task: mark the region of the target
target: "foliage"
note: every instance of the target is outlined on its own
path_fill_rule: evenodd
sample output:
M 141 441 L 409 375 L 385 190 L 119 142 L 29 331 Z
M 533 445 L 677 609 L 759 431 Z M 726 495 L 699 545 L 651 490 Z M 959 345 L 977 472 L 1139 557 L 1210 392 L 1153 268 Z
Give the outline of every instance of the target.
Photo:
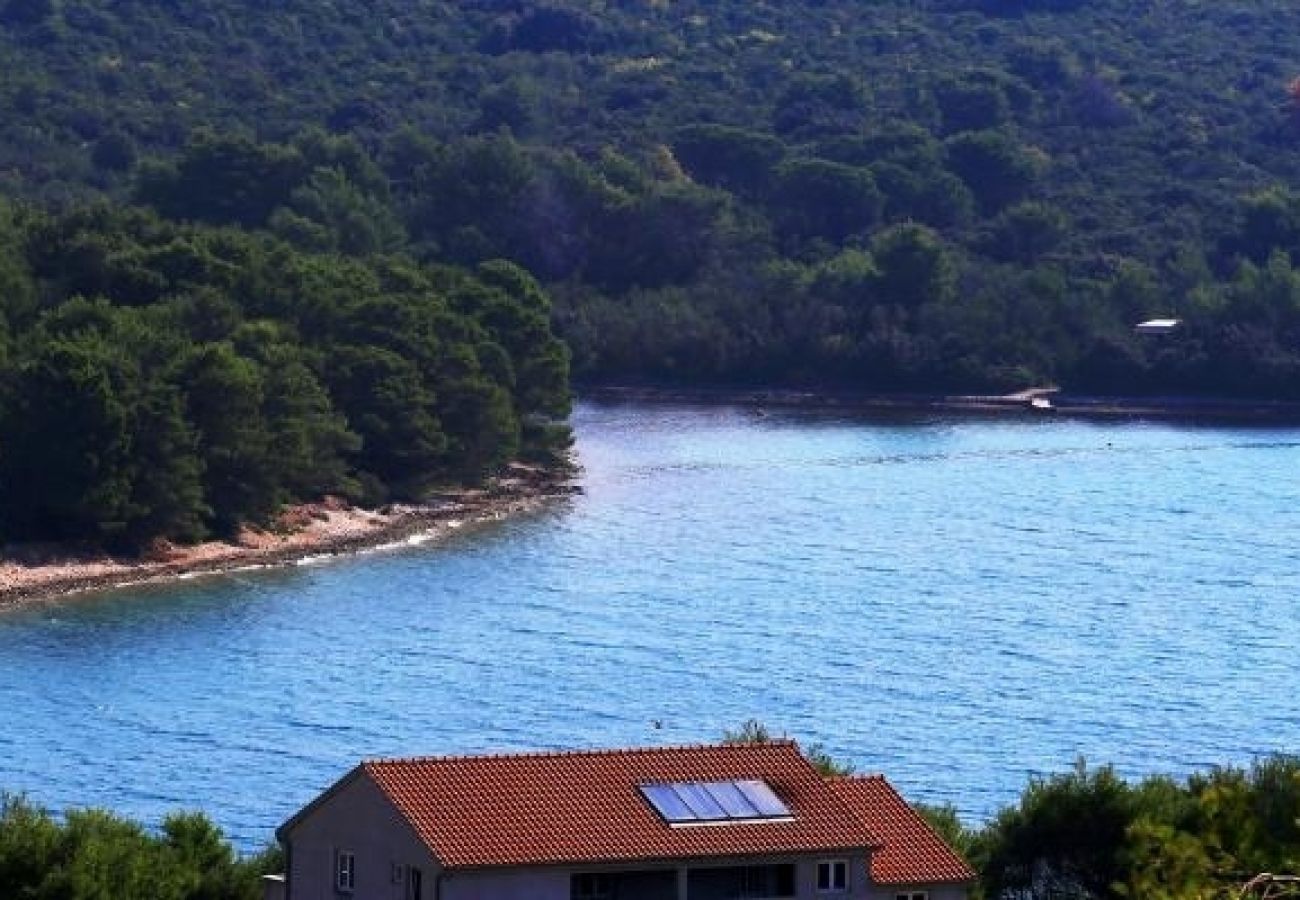
M 1125 781 L 1111 767 L 1091 768 L 1081 759 L 1070 772 L 1030 779 L 1017 804 L 1006 806 L 981 826 L 966 825 L 952 805 L 913 804 L 915 810 L 945 842 L 971 863 L 979 877 L 974 893 L 989 900 L 1031 900 L 1131 898 L 1166 900 L 1225 900 L 1239 896 L 1243 884 L 1262 872 L 1300 874 L 1300 757 L 1277 755 L 1261 759 L 1248 768 L 1225 767 L 1179 780 L 1155 775 L 1138 782 Z M 724 730 L 724 744 L 767 743 L 779 737 L 760 720 L 750 719 L 737 728 Z M 815 745 L 804 753 L 825 776 L 851 775 L 853 765 L 835 760 Z
M 283 870 L 278 848 L 248 857 L 237 856 L 218 828 L 200 813 L 180 813 L 167 817 L 159 834 L 150 834 L 139 825 L 101 810 L 70 810 L 61 821 L 21 797 L 6 794 L 0 795 L 0 882 L 8 897 L 25 900 L 255 900 L 262 895 L 260 876 Z
M 1089 768 L 1082 760 L 1069 772 L 1031 779 L 1018 801 L 981 826 L 965 826 L 952 806 L 913 805 L 915 809 L 946 842 L 972 863 L 979 877 L 973 896 L 999 900 L 1150 898 L 1157 900 L 1223 900 L 1238 897 L 1243 885 L 1258 874 L 1300 872 L 1300 757 L 1277 755 L 1261 759 L 1248 768 L 1225 767 L 1185 778 L 1150 777 L 1138 782 L 1124 781 L 1109 767 Z M 9 896 L 26 900 L 118 900 L 250 900 L 260 896 L 259 876 L 283 871 L 284 861 L 277 847 L 250 857 L 238 857 L 216 826 L 200 813 L 177 813 L 166 818 L 157 833 L 100 810 L 72 810 L 59 820 L 20 796 L 0 794 L 0 881 Z M 778 738 L 762 721 L 752 719 L 724 732 L 724 744 L 766 743 Z M 804 752 L 824 776 L 845 776 L 854 770 L 814 747 Z
M 1018 0 L 605 3 L 588 2 L 417 4 L 379 0 L 363 9 L 293 0 L 267 4 L 5 0 L 0 18 L 0 195 L 31 206 L 0 205 L 0 493 L 4 537 L 84 538 L 133 546 L 158 535 L 187 540 L 266 516 L 284 501 L 332 492 L 375 500 L 414 496 L 438 480 L 479 478 L 512 454 L 554 460 L 566 447 L 567 369 L 580 379 L 783 384 L 875 390 L 998 391 L 1051 381 L 1078 391 L 1300 397 L 1300 120 L 1295 106 L 1300 6 L 1268 0 L 1195 7 L 1105 0 Z M 1133 324 L 1155 314 L 1185 320 L 1176 336 L 1139 338 Z
M 1013 895 L 1031 897 L 1071 896 L 1092 897 L 1106 896 L 1112 885 L 1120 882 L 1126 874 L 1122 853 L 1127 833 L 1136 816 L 1130 788 L 1109 768 L 1090 771 L 1081 760 L 1073 772 L 1044 779 L 1033 779 L 1023 795 L 1019 806 L 1004 809 L 992 824 L 983 869 L 984 888 L 990 897 Z
M 804 755 L 818 772 L 828 777 L 852 775 L 854 768 L 851 763 L 836 759 L 819 743 L 813 743 L 802 749 Z M 732 745 L 763 744 L 776 740 L 766 725 L 756 719 L 748 719 L 737 729 L 723 729 L 723 743 Z M 782 735 L 781 740 L 787 739 Z
M 1226 898 L 1239 896 L 1242 885 L 1262 872 L 1293 873 L 1300 869 L 1300 758 L 1274 755 L 1243 769 L 1230 767 L 1192 776 L 1182 782 L 1155 776 L 1135 784 L 1119 779 L 1109 767 L 1090 771 L 1081 761 L 1073 772 L 1032 781 L 1017 806 L 1005 808 L 970 844 L 970 856 L 981 872 L 981 886 L 986 897 L 1177 898 Z
M 588 2 L 417 4 L 378 0 L 363 11 L 291 0 L 269 6 L 219 0 L 199 10 L 175 4 L 7 0 L 0 20 L 0 192 L 57 206 L 105 198 L 146 203 L 165 217 L 272 232 L 304 254 L 364 257 L 401 252 L 426 265 L 508 259 L 533 274 L 557 300 L 554 323 L 571 347 L 578 378 L 811 384 L 871 389 L 992 390 L 1050 381 L 1081 391 L 1216 393 L 1297 399 L 1300 345 L 1276 252 L 1300 254 L 1300 208 L 1289 188 L 1300 176 L 1295 87 L 1300 8 L 1274 0 L 1182 7 L 1108 0 L 994 0 L 623 3 Z M 907 225 L 925 225 L 942 260 L 943 281 L 908 295 L 874 254 Z M 328 391 L 405 383 L 393 360 L 350 361 Z M 470 443 L 437 444 L 427 410 L 413 421 L 411 460 L 371 459 L 394 471 Z M 0 222 L 0 285 L 11 317 L 33 302 L 29 287 L 13 291 L 12 261 Z M 1184 317 L 1188 327 L 1169 341 L 1135 340 L 1136 316 Z M 827 271 L 862 253 L 880 275 L 843 291 Z M 140 303 L 158 299 L 149 262 L 119 273 Z M 497 393 L 468 391 L 496 410 L 477 426 L 514 440 Z
M 568 417 L 567 354 L 549 330 L 547 297 L 534 280 L 508 263 L 486 263 L 478 273 L 420 265 L 402 256 L 350 258 L 298 250 L 268 235 L 174 223 L 145 212 L 96 207 L 65 215 L 10 217 L 10 254 L 0 273 L 12 286 L 5 309 L 15 345 L 0 366 L 0 495 L 6 510 L 3 532 L 10 539 L 92 540 L 112 546 L 137 547 L 159 536 L 187 542 L 270 517 L 283 503 L 333 493 L 371 501 L 417 496 L 434 483 L 478 479 L 522 451 L 539 457 L 568 439 L 552 426 Z M 213 198 L 201 194 L 195 219 L 207 216 Z M 283 149 L 252 154 L 281 160 L 293 154 Z

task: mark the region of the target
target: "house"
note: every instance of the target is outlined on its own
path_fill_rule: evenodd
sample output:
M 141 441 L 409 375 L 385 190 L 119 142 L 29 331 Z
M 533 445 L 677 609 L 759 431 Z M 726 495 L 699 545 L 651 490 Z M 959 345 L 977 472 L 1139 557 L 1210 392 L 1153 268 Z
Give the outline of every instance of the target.
M 791 741 L 752 744 L 371 761 L 359 765 L 283 825 L 277 832 L 287 857 L 285 881 L 268 883 L 268 894 L 295 900 L 723 900 L 727 898 L 806 898 L 820 900 L 963 900 L 974 873 L 881 777 L 824 778 Z

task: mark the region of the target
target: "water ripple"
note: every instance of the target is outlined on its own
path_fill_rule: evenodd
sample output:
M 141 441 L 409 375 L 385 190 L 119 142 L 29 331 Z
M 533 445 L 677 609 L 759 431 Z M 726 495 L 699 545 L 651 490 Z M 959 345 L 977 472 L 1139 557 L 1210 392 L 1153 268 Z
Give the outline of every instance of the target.
M 885 770 L 908 795 L 982 817 L 1017 794 L 1027 775 L 1068 768 L 1077 755 L 1116 762 L 1121 773 L 1178 772 L 1300 746 L 1300 701 L 1294 696 L 1300 628 L 1294 600 L 1300 587 L 1300 440 L 1294 430 L 1181 428 L 1158 424 L 783 415 L 757 419 L 742 410 L 581 406 L 576 417 L 586 493 L 539 515 L 355 561 L 144 588 L 0 617 L 0 787 L 27 791 L 50 807 L 97 803 L 157 822 L 169 808 L 203 806 L 247 848 L 261 846 L 277 823 L 363 756 L 702 741 L 755 716 L 869 770 Z

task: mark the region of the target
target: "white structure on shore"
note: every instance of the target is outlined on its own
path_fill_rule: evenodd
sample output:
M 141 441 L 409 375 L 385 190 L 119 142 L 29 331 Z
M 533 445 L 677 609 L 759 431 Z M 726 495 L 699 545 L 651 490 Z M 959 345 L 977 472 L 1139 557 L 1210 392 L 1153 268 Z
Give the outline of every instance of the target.
M 1140 335 L 1168 335 L 1177 331 L 1183 324 L 1181 319 L 1173 318 L 1159 318 L 1145 321 L 1136 325 L 1134 331 Z

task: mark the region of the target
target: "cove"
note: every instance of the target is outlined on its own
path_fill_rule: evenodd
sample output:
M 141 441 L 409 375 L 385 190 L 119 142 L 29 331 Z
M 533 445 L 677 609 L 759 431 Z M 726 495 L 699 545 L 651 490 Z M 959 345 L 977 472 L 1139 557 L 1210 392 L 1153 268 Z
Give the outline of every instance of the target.
M 154 823 L 171 808 L 204 808 L 245 848 L 262 844 L 281 820 L 363 756 L 706 742 L 751 717 L 892 780 L 912 799 L 952 803 L 977 818 L 1016 798 L 1028 774 L 1065 769 L 1079 754 L 1129 775 L 1185 771 L 1300 746 L 1295 647 L 1300 646 L 1300 429 L 895 415 L 887 418 L 681 405 L 584 405 L 575 416 L 584 493 L 530 515 L 404 551 L 106 594 L 20 610 L 0 617 L 0 785 L 53 808 L 98 804 Z

